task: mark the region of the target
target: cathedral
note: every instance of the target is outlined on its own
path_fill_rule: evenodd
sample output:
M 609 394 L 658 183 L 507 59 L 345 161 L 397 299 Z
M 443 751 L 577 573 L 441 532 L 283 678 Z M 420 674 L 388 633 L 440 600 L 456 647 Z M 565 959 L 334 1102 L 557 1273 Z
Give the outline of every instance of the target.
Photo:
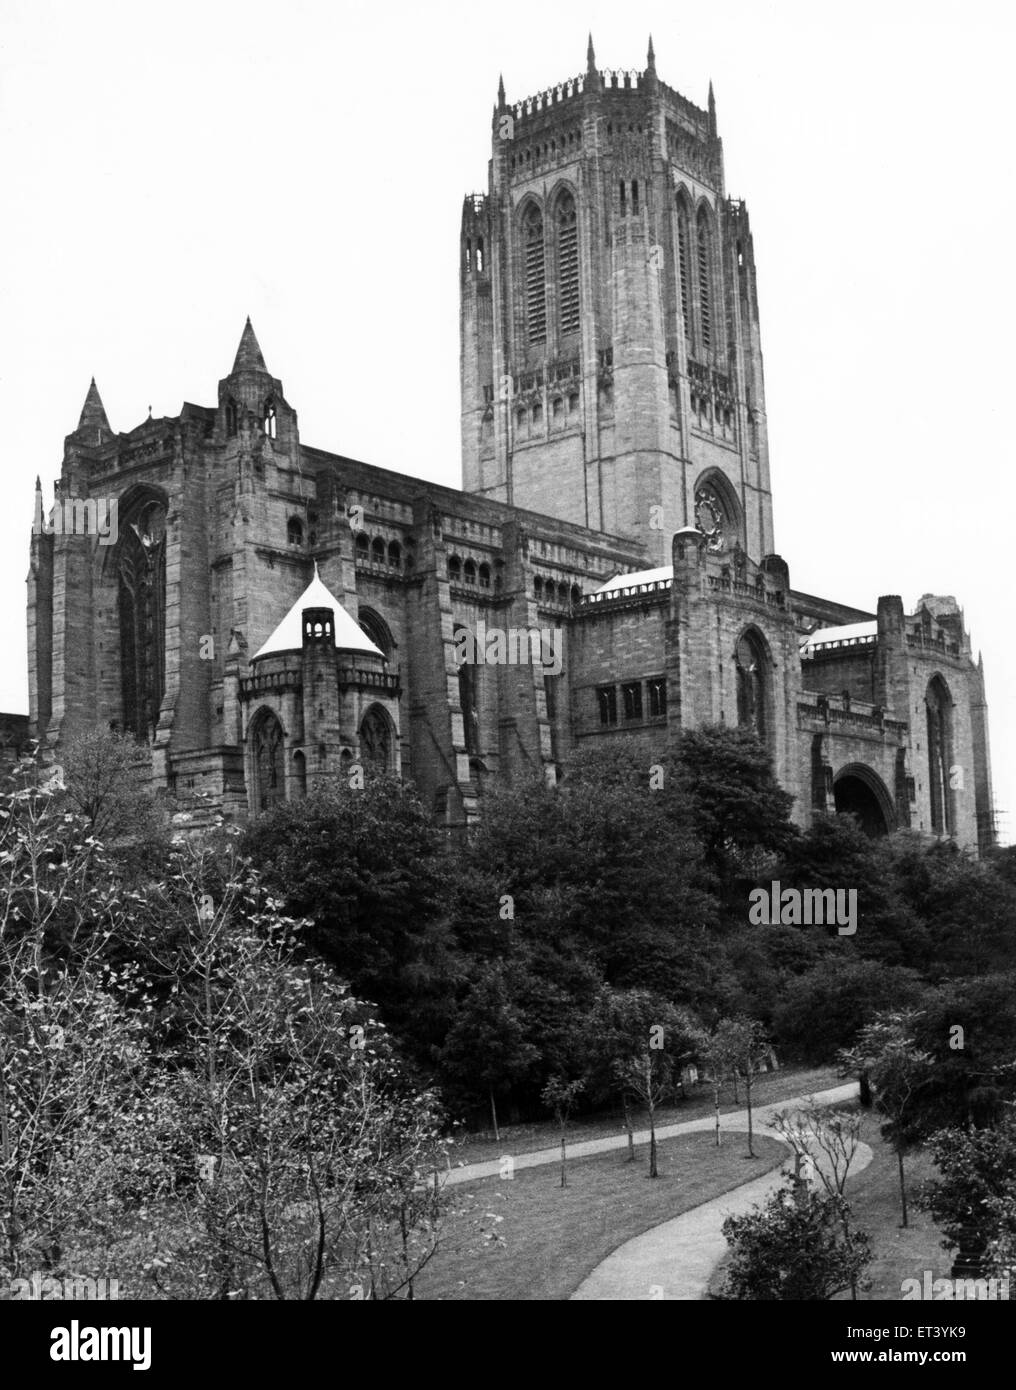
M 215 401 L 115 433 L 93 381 L 65 451 L 52 514 L 33 529 L 28 595 L 31 731 L 52 763 L 75 735 L 94 725 L 132 732 L 139 744 L 139 775 L 183 805 L 240 818 L 372 765 L 411 781 L 440 823 L 458 831 L 480 817 L 490 781 L 535 773 L 555 782 L 577 748 L 622 736 L 637 743 L 649 768 L 685 729 L 709 723 L 752 728 L 763 742 L 804 826 L 816 812 L 852 812 L 873 836 L 908 827 L 983 854 L 994 838 L 984 678 L 954 598 L 925 595 L 910 613 L 897 595 L 878 596 L 870 612 L 795 590 L 774 540 L 756 268 L 747 206 L 727 194 L 713 91 L 701 109 L 658 78 L 651 41 L 643 72 L 600 70 L 590 40 L 584 72 L 523 101 L 508 102 L 502 81 L 492 116 L 487 190 L 464 198 L 459 250 L 462 491 L 319 450 L 301 440 L 297 416 L 248 322 Z

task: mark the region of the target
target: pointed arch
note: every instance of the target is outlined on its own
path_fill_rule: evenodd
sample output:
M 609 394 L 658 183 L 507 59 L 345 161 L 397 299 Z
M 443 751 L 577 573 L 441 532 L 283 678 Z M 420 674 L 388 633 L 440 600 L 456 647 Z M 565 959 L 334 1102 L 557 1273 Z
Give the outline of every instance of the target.
M 562 184 L 554 194 L 552 201 L 556 256 L 558 320 L 559 332 L 562 336 L 578 332 L 580 327 L 580 287 L 577 206 L 574 193 L 570 186 Z
M 705 202 L 700 202 L 696 216 L 696 263 L 698 306 L 699 339 L 702 349 L 707 352 L 711 351 L 717 341 L 716 324 L 714 320 L 714 300 L 713 291 L 715 275 L 714 228 L 711 210 Z
M 769 742 L 773 729 L 772 655 L 768 642 L 759 628 L 752 623 L 743 629 L 734 646 L 734 659 L 737 695 L 737 720 L 739 728 L 751 730 L 762 743 Z
M 927 752 L 931 829 L 934 834 L 951 835 L 955 832 L 955 819 L 950 775 L 953 762 L 953 701 L 948 685 L 940 673 L 936 673 L 928 683 L 925 695 Z
M 161 490 L 144 485 L 128 491 L 118 505 L 120 539 L 104 566 L 106 573 L 112 561 L 117 584 L 122 714 L 122 727 L 144 743 L 154 738 L 165 688 L 166 531 L 168 502 Z
M 691 224 L 690 201 L 686 190 L 682 187 L 677 190 L 675 206 L 677 296 L 683 322 L 683 329 L 686 340 L 690 345 L 692 338 L 691 287 L 691 255 L 690 232 Z
M 743 512 L 733 487 L 722 471 L 712 468 L 704 471 L 695 482 L 693 495 L 694 521 L 697 528 L 707 536 L 710 550 L 716 552 L 728 550 L 738 541 L 743 545 Z
M 835 807 L 837 814 L 851 814 L 856 816 L 863 832 L 873 838 L 881 837 L 897 829 L 898 823 L 894 803 L 884 782 L 872 769 L 861 763 L 849 763 L 841 768 L 833 779 Z
M 381 651 L 389 663 L 393 660 L 396 644 L 389 626 L 383 617 L 374 609 L 361 604 L 358 611 L 358 623 L 362 630 Z
M 379 704 L 375 703 L 368 708 L 360 722 L 359 739 L 361 760 L 376 773 L 385 774 L 394 771 L 395 726 L 388 712 Z
M 284 757 L 285 737 L 282 725 L 277 715 L 270 708 L 264 707 L 255 715 L 247 735 L 250 750 L 250 761 L 252 776 L 251 800 L 254 813 L 259 814 L 286 799 Z
M 545 342 L 547 334 L 546 295 L 546 258 L 543 210 L 535 200 L 529 198 L 522 206 L 520 221 L 524 262 L 524 300 L 527 342 L 534 343 Z

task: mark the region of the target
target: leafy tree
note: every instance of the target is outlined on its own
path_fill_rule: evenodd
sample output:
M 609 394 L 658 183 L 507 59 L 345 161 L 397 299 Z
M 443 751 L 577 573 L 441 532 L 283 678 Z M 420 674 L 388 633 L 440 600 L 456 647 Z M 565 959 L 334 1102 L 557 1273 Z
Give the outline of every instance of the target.
M 843 1236 L 846 1204 L 841 1196 L 809 1190 L 806 1194 L 784 1186 L 771 1195 L 764 1205 L 741 1217 L 731 1216 L 724 1221 L 723 1232 L 731 1249 L 731 1267 L 719 1297 L 727 1300 L 756 1301 L 823 1301 L 859 1283 L 870 1258 L 869 1238 L 857 1231 L 848 1247 Z
M 618 989 L 603 985 L 588 1014 L 581 1036 L 587 1078 L 594 1095 L 602 1099 L 615 1095 L 621 1100 L 628 1143 L 629 1162 L 636 1160 L 631 1106 L 635 1093 L 630 1077 L 632 1066 L 638 1066 L 653 1042 L 677 1042 L 679 1054 L 691 1053 L 699 1038 L 694 1020 L 658 994 L 646 990 Z M 638 1089 L 641 1094 L 645 1089 L 644 1077 Z
M 917 1202 L 928 1211 L 944 1233 L 944 1248 L 958 1250 L 961 1259 L 979 1267 L 988 1262 L 998 1274 L 1008 1273 L 1016 1253 L 1016 1223 L 1012 1220 L 1016 1212 L 1016 1118 L 1009 1114 L 997 1127 L 988 1129 L 946 1128 L 932 1136 L 929 1148 L 940 1176 L 924 1184 Z
M 829 1062 L 838 1050 L 849 1046 L 865 1024 L 871 1022 L 878 1013 L 915 1005 L 922 997 L 922 985 L 916 971 L 858 958 L 853 952 L 845 956 L 837 950 L 826 955 L 808 972 L 784 981 L 782 996 L 774 1015 L 773 1032 L 780 1045 L 795 1057 L 810 1062 Z M 780 928 L 787 933 L 794 928 Z
M 748 1122 L 748 1155 L 754 1158 L 753 1137 L 752 1081 L 759 1068 L 759 1063 L 769 1054 L 770 1046 L 765 1029 L 760 1021 L 743 1016 L 720 1021 L 714 1036 L 714 1043 L 727 1058 L 729 1068 L 733 1075 L 741 1074 L 745 1077 L 746 1103 Z
M 375 1000 L 387 1022 L 423 1050 L 439 1044 L 449 1022 L 448 999 L 464 972 L 445 924 L 445 896 L 450 864 L 441 834 L 412 791 L 389 778 L 369 779 L 361 790 L 352 790 L 339 780 L 334 788 L 297 801 L 281 803 L 254 821 L 244 839 L 243 848 L 289 915 L 310 920 L 306 941 L 333 964 L 355 993 Z
M 986 864 L 977 861 L 953 844 L 937 844 L 929 848 L 910 836 L 897 841 L 894 871 L 905 902 L 923 921 L 929 944 L 927 968 L 937 976 L 975 975 L 1012 970 L 1016 965 L 1016 940 L 1012 931 L 1016 914 L 1016 885 Z
M 975 1126 L 997 1125 L 1016 1096 L 1016 971 L 972 979 L 950 979 L 923 992 L 915 1022 L 915 1040 L 934 1060 L 927 1080 L 915 1099 L 910 1125 L 921 1137 L 959 1122 Z
M 680 1011 L 672 1010 L 665 1015 L 667 1022 L 658 1021 L 650 1025 L 647 1033 L 643 1033 L 633 1047 L 630 1041 L 613 1063 L 618 1083 L 622 1089 L 629 1091 L 646 1110 L 650 1127 L 649 1178 L 658 1178 L 658 1159 L 655 1117 L 658 1107 L 675 1094 L 681 1064 L 693 1055 L 697 1025 L 692 1017 Z
M 507 1089 L 524 1077 L 539 1059 L 538 1049 L 530 1040 L 526 1018 L 510 997 L 502 966 L 493 965 L 482 968 L 469 989 L 457 1014 L 457 1021 L 449 1032 L 440 1059 L 443 1072 L 467 1094 L 481 1088 L 489 1102 L 495 1139 L 501 1142 L 495 1095 L 498 1091 Z
M 705 726 L 682 733 L 678 754 L 684 785 L 691 797 L 693 825 L 704 850 L 706 862 L 723 883 L 730 885 L 747 875 L 752 877 L 768 856 L 785 852 L 798 834 L 789 817 L 794 799 L 778 785 L 769 753 L 749 730 L 733 730 L 725 726 Z
M 908 1226 L 907 1194 L 904 1167 L 904 1154 L 915 1138 L 915 1123 L 919 1096 L 931 1077 L 932 1057 L 916 1045 L 913 1035 L 917 1014 L 912 1011 L 883 1014 L 862 1029 L 855 1047 L 840 1053 L 841 1067 L 846 1075 L 867 1075 L 873 1090 L 876 1108 L 887 1118 L 880 1131 L 891 1143 L 897 1156 L 903 1228 Z

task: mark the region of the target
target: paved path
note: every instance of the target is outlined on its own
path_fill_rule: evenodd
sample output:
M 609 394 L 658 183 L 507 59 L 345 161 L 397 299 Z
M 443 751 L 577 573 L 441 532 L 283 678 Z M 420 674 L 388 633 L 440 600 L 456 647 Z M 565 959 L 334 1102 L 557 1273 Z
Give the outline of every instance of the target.
M 768 1132 L 766 1126 L 775 1111 L 803 1106 L 809 1099 L 825 1106 L 856 1099 L 857 1083 L 850 1083 L 808 1096 L 782 1099 L 753 1109 L 753 1127 L 760 1133 Z M 443 1185 L 457 1185 L 500 1175 L 502 1160 L 496 1159 L 451 1169 L 443 1178 Z M 574 1159 L 626 1148 L 628 1143 L 627 1133 L 567 1145 L 568 1159 Z M 684 1134 L 714 1130 L 716 1116 L 709 1114 L 698 1119 L 657 1127 L 656 1133 L 658 1142 Z M 560 1146 L 555 1145 L 542 1150 L 511 1155 L 515 1171 L 560 1162 Z M 721 1116 L 721 1130 L 723 1134 L 747 1131 L 747 1110 L 726 1113 Z M 649 1130 L 635 1132 L 635 1144 L 649 1144 Z
M 745 1183 L 622 1244 L 600 1263 L 572 1295 L 572 1300 L 704 1300 L 712 1273 L 728 1250 L 721 1226 L 727 1215 L 743 1215 L 781 1184 L 783 1168 Z M 755 1132 L 779 1139 L 769 1124 L 774 1111 L 800 1107 L 808 1099 L 827 1105 L 856 1099 L 857 1085 L 851 1084 L 814 1094 L 811 1098 L 789 1099 L 765 1106 L 752 1114 Z M 747 1130 L 747 1112 L 737 1112 L 722 1118 L 724 1132 Z M 870 1146 L 861 1143 L 850 1171 L 854 1176 L 873 1161 Z M 692 1132 L 712 1125 L 695 1122 L 668 1127 L 669 1132 Z

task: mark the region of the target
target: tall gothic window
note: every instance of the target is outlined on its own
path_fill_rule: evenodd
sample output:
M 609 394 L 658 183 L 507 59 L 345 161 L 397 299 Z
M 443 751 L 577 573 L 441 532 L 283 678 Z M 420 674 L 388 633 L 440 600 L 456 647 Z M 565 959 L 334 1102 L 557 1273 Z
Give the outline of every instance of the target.
M 525 254 L 525 287 L 527 332 L 529 343 L 545 342 L 546 338 L 546 311 L 545 256 L 543 220 L 540 210 L 534 205 L 527 211 L 523 226 Z
M 360 727 L 360 746 L 361 756 L 366 764 L 379 773 L 385 773 L 391 770 L 392 743 L 390 723 L 386 714 L 379 706 L 374 705 L 365 714 Z
M 677 240 L 679 296 L 685 336 L 691 342 L 691 319 L 689 295 L 689 276 L 690 272 L 689 261 L 689 227 L 687 210 L 683 200 L 679 199 L 677 214 Z
M 274 714 L 267 712 L 258 719 L 253 738 L 253 750 L 255 781 L 255 805 L 258 811 L 265 811 L 285 798 L 283 763 L 284 749 L 283 731 L 278 719 Z
M 124 529 L 118 555 L 118 587 L 123 725 L 142 742 L 154 737 L 165 687 L 165 593 L 166 575 L 165 528 L 166 512 L 161 502 L 151 501 L 142 507 Z
M 711 231 L 708 216 L 703 207 L 699 212 L 697 222 L 697 248 L 700 332 L 703 349 L 709 350 L 712 342 L 712 297 L 711 293 L 712 263 Z
M 569 194 L 565 194 L 558 200 L 556 213 L 559 292 L 559 327 L 562 334 L 577 332 L 580 324 L 579 307 L 579 280 L 576 209 L 574 198 Z
M 737 684 L 737 713 L 739 726 L 753 731 L 759 739 L 764 739 L 767 731 L 766 688 L 764 671 L 765 665 L 765 654 L 762 644 L 754 633 L 748 632 L 743 635 L 738 642 L 735 653 L 735 661 Z
M 951 764 L 951 701 L 948 691 L 940 677 L 935 677 L 929 684 L 926 695 L 927 749 L 932 831 L 939 834 L 952 834 L 953 820 L 949 781 L 949 771 Z

